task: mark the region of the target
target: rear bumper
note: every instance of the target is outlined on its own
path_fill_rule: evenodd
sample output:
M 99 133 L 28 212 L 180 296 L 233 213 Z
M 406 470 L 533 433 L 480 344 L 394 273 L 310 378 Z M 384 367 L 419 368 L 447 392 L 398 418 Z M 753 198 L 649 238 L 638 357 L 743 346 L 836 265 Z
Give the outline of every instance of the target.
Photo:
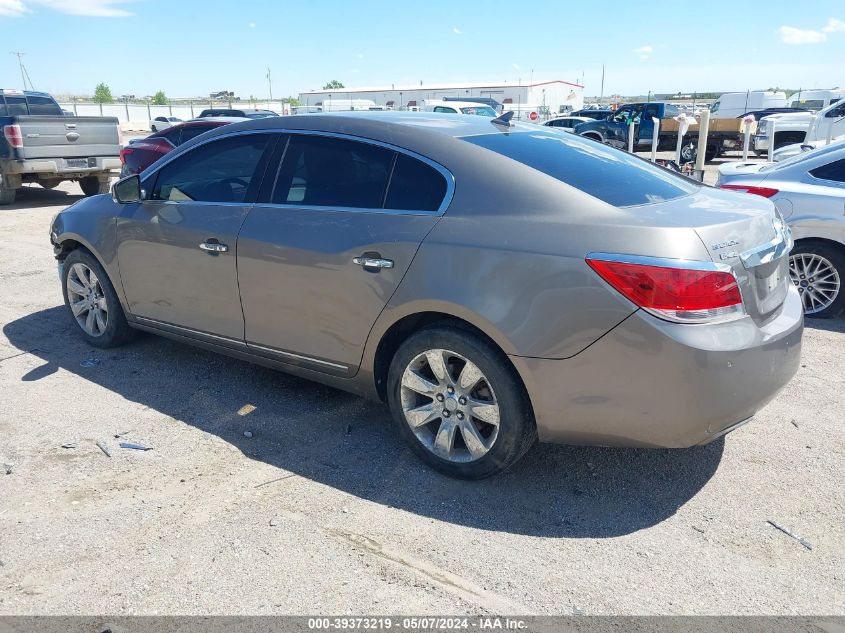
M 791 286 L 780 314 L 761 328 L 749 318 L 716 325 L 683 325 L 664 322 L 640 310 L 580 354 L 565 360 L 513 358 L 523 376 L 533 404 L 541 441 L 561 443 L 681 448 L 709 442 L 747 421 L 788 383 L 799 367 L 803 321 L 802 305 L 796 289 Z
M 57 158 L 47 158 L 16 160 L 4 160 L 0 166 L 3 173 L 24 175 L 29 174 L 55 175 L 56 177 L 69 178 L 82 177 L 92 174 L 120 169 L 121 165 L 119 157 L 93 157 L 86 159 L 87 163 L 85 166 L 74 165 L 67 162 L 73 159 Z

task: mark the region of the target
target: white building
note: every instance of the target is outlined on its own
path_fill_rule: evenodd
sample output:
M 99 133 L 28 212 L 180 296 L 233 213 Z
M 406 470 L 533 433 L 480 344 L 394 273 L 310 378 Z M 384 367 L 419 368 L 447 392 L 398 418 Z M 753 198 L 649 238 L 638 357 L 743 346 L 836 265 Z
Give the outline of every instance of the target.
M 555 114 L 571 109 L 576 110 L 583 107 L 583 86 L 561 80 L 550 80 L 530 83 L 506 83 L 502 84 L 482 83 L 415 85 L 394 85 L 383 87 L 349 88 L 303 92 L 299 96 L 300 104 L 310 106 L 320 106 L 334 99 L 346 101 L 356 99 L 372 100 L 378 106 L 396 109 L 420 106 L 424 101 L 441 100 L 445 97 L 465 98 L 470 97 L 492 98 L 505 106 L 505 110 L 512 109 L 524 110 L 526 105 L 542 113 Z

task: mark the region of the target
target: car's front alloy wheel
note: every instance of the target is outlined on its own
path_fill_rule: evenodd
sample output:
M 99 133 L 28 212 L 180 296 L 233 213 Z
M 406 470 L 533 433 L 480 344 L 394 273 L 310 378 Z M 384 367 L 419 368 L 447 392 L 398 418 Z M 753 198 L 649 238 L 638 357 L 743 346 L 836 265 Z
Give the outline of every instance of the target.
M 72 265 L 68 271 L 67 284 L 68 304 L 80 328 L 88 335 L 94 337 L 101 337 L 106 331 L 108 320 L 108 306 L 101 283 L 96 274 L 85 264 L 80 262 Z

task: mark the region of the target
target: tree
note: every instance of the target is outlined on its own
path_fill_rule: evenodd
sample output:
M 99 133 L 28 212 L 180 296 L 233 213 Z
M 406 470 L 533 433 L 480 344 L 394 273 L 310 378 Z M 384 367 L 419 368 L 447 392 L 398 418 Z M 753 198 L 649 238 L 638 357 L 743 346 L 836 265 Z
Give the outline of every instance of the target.
M 283 99 L 283 102 L 287 103 L 292 107 L 297 107 L 301 105 L 299 99 L 295 97 L 290 96 L 285 99 Z
M 110 90 L 109 86 L 104 83 L 99 83 L 96 87 L 94 95 L 94 101 L 98 103 L 113 103 L 114 99 Z
M 168 101 L 164 91 L 160 90 L 156 92 L 151 101 L 151 105 L 160 105 L 158 106 L 168 105 Z
M 323 87 L 324 90 L 337 89 L 341 89 L 345 88 L 344 84 L 337 80 L 334 79 L 329 82 Z

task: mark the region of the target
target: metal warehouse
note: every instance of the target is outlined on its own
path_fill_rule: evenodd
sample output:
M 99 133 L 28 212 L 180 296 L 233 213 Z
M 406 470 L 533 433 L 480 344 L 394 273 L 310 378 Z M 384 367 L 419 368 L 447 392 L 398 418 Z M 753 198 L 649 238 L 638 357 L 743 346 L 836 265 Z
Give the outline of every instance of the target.
M 418 85 L 393 85 L 382 87 L 348 88 L 310 91 L 299 94 L 299 100 L 303 105 L 322 106 L 334 100 L 369 100 L 380 106 L 397 109 L 421 107 L 426 101 L 441 100 L 445 97 L 479 97 L 492 98 L 508 107 L 515 108 L 525 106 L 555 113 L 583 107 L 583 85 L 561 80 L 549 80 L 528 83 L 469 83 Z

